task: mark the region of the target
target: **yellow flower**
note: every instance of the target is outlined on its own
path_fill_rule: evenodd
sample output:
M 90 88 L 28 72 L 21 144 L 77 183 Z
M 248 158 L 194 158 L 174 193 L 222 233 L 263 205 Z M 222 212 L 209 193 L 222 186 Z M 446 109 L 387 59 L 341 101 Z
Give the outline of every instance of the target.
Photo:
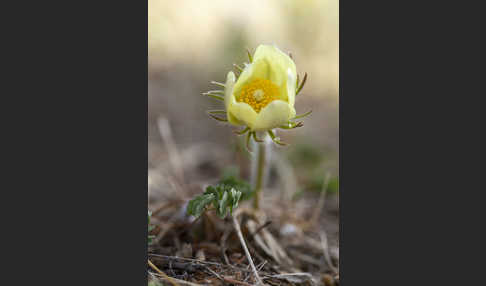
M 224 100 L 226 109 L 227 119 L 232 125 L 246 125 L 252 131 L 264 131 L 273 129 L 284 125 L 289 124 L 289 120 L 294 118 L 296 114 L 294 106 L 295 101 L 297 78 L 296 68 L 295 64 L 291 58 L 276 47 L 268 45 L 260 45 L 257 49 L 250 63 L 246 65 L 237 81 L 233 72 L 228 72 L 224 93 Z
M 246 126 L 242 131 L 236 133 L 241 135 L 248 132 L 246 141 L 248 146 L 251 136 L 255 141 L 262 142 L 255 134 L 266 132 L 275 143 L 284 145 L 271 129 L 276 128 L 291 129 L 303 126 L 303 121 L 297 122 L 293 120 L 307 116 L 310 112 L 297 116 L 294 106 L 296 96 L 304 86 L 307 77 L 307 73 L 300 83 L 293 60 L 275 46 L 261 45 L 257 48 L 253 58 L 248 51 L 249 62 L 243 69 L 235 65 L 241 73 L 237 80 L 234 73 L 230 71 L 227 75 L 226 83 L 211 82 L 224 88 L 224 90 L 213 90 L 202 94 L 225 102 L 225 110 L 216 110 L 208 111 L 209 115 L 216 120 L 228 122 L 233 125 Z M 225 114 L 226 118 L 215 116 L 215 114 Z

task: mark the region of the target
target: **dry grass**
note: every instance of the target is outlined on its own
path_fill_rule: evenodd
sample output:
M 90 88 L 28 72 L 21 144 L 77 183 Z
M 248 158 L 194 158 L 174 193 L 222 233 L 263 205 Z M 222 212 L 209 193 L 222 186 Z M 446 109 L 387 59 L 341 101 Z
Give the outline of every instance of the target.
M 148 266 L 148 275 L 151 280 L 158 280 L 181 285 L 257 285 L 255 270 L 265 285 L 339 285 L 338 270 L 338 209 L 337 196 L 332 194 L 323 197 L 318 194 L 308 193 L 296 200 L 292 200 L 290 195 L 282 195 L 283 191 L 280 186 L 285 185 L 290 178 L 293 186 L 298 185 L 298 177 L 290 166 L 275 168 L 276 172 L 268 187 L 264 191 L 262 209 L 259 213 L 251 209 L 249 203 L 242 203 L 234 214 L 242 234 L 248 247 L 248 253 L 254 262 L 255 272 L 252 268 L 238 237 L 238 234 L 231 218 L 220 219 L 211 211 L 204 213 L 197 221 L 185 214 L 186 202 L 195 195 L 201 193 L 205 185 L 214 183 L 219 177 L 227 162 L 234 161 L 234 154 L 221 152 L 214 156 L 210 147 L 204 149 L 199 146 L 211 146 L 200 143 L 181 147 L 171 137 L 169 123 L 165 121 L 161 135 L 169 148 L 161 148 L 157 159 L 149 171 L 149 209 L 153 212 L 152 222 L 156 227 L 152 232 L 155 236 L 155 242 L 149 246 L 149 259 L 154 267 Z M 284 160 L 273 160 L 279 164 L 289 164 Z M 239 161 L 243 167 L 248 162 L 243 159 Z

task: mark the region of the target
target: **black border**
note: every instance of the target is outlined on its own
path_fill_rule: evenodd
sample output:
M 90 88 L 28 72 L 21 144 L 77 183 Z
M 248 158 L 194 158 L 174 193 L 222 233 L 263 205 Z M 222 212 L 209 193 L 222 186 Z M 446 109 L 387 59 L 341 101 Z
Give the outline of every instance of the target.
M 484 23 L 478 24 L 478 19 L 484 20 L 478 7 L 471 7 L 471 3 L 458 5 L 428 1 L 417 3 L 378 1 L 352 2 L 340 1 L 340 285 L 474 285 L 483 280 L 480 268 L 483 250 L 484 235 L 478 233 L 484 223 L 479 211 L 484 201 L 476 192 L 483 184 L 481 173 L 484 139 L 477 138 L 484 128 L 484 119 L 478 117 L 483 111 L 484 104 L 473 101 L 484 91 L 484 81 L 477 77 L 482 74 L 484 44 L 480 44 L 477 35 L 483 34 Z
M 5 261 L 1 279 L 11 280 L 1 285 L 24 283 L 47 282 L 51 285 L 139 285 L 147 280 L 146 218 L 147 198 L 147 2 L 85 2 L 23 3 L 6 9 L 6 31 L 2 37 L 4 54 L 3 70 L 7 72 L 2 82 L 5 117 L 2 131 L 3 163 L 6 167 L 2 177 L 2 257 Z M 472 69 L 481 59 L 484 49 L 477 40 L 482 40 L 482 8 L 464 10 L 467 5 L 427 4 L 369 1 L 353 2 L 340 1 L 340 285 L 417 285 L 431 278 L 430 284 L 476 285 L 471 282 L 481 263 L 471 264 L 468 256 L 481 253 L 483 242 L 475 230 L 482 230 L 481 199 L 473 197 L 482 191 L 480 168 L 465 161 L 480 157 L 484 144 L 478 139 L 469 136 L 483 133 L 482 104 L 476 104 L 469 95 L 482 98 L 482 73 Z
M 65 2 L 19 3 L 17 7 L 4 7 L 4 13 L 14 17 L 5 20 L 7 31 L 2 37 L 5 48 L 3 68 L 8 74 L 4 77 L 2 109 L 12 112 L 3 120 L 10 126 L 2 131 L 3 150 L 8 152 L 1 158 L 7 168 L 2 178 L 2 261 L 4 266 L 0 280 L 2 285 L 35 284 L 62 285 L 147 285 L 147 50 L 147 2 L 88 2 L 78 2 Z

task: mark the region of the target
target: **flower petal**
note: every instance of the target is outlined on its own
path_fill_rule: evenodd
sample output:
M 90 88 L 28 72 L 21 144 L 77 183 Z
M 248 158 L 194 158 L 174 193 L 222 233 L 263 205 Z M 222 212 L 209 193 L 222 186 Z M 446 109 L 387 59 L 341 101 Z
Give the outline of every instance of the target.
M 233 120 L 235 117 L 238 121 L 238 125 L 242 125 L 242 122 L 251 128 L 254 125 L 258 115 L 253 108 L 249 105 L 243 102 L 236 102 L 233 98 L 228 110 L 227 109 L 228 114 L 232 114 L 228 118 Z M 232 115 L 234 118 L 231 118 Z
M 236 125 L 240 125 L 245 124 L 253 130 L 266 130 L 278 127 L 283 124 L 287 123 L 289 119 L 295 116 L 295 112 L 294 105 L 295 101 L 296 69 L 295 64 L 291 58 L 275 46 L 267 45 L 260 45 L 255 52 L 252 64 L 247 64 L 235 83 L 235 77 L 232 72 L 228 73 L 225 94 L 225 103 L 229 122 Z M 279 89 L 279 93 L 278 100 L 275 100 L 269 104 L 258 113 L 249 105 L 245 103 L 236 101 L 243 87 L 256 79 L 266 79 L 277 85 Z
M 230 109 L 231 103 L 235 102 L 235 100 L 233 94 L 234 87 L 235 81 L 235 76 L 234 74 L 231 70 L 227 75 L 227 79 L 225 85 L 225 93 L 224 98 L 225 106 L 227 114 L 227 119 L 230 124 L 237 125 L 242 125 L 242 122 L 237 119 L 231 112 Z
M 247 64 L 239 76 L 235 84 L 233 91 L 234 94 L 237 95 L 239 94 L 242 87 L 251 79 L 253 71 L 253 64 Z
M 274 100 L 260 111 L 253 126 L 249 126 L 255 131 L 260 131 L 272 129 L 284 124 L 288 122 L 289 119 L 295 116 L 295 109 L 286 102 L 281 100 Z
M 240 121 L 229 111 L 227 113 L 227 118 L 228 122 L 232 124 L 232 125 L 241 126 L 239 125 L 244 125 L 244 123 Z
M 296 68 L 295 64 L 291 58 L 286 54 L 282 52 L 279 48 L 274 45 L 262 45 L 258 46 L 254 55 L 253 60 L 255 63 L 261 60 L 266 61 L 269 65 L 269 70 L 268 79 L 280 86 L 286 82 L 288 69 L 290 69 L 290 71 L 296 78 Z
M 241 90 L 245 85 L 258 78 L 263 79 L 269 79 L 270 70 L 270 66 L 267 61 L 263 60 L 258 61 L 253 63 L 246 66 L 240 75 L 234 86 L 233 93 L 236 98 L 241 94 Z

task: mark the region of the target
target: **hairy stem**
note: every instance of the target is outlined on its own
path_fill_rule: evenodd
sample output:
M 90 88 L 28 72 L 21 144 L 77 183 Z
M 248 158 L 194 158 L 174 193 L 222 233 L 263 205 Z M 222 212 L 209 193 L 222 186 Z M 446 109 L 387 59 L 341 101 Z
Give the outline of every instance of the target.
M 253 160 L 252 164 L 253 172 L 254 179 L 252 180 L 255 191 L 254 202 L 254 208 L 258 210 L 260 207 L 260 203 L 262 195 L 262 190 L 264 186 L 268 156 L 267 152 L 268 144 L 267 139 L 268 135 L 262 132 L 263 142 L 259 143 L 254 141 L 254 145 L 257 145 L 257 152 L 253 156 L 252 160 Z

